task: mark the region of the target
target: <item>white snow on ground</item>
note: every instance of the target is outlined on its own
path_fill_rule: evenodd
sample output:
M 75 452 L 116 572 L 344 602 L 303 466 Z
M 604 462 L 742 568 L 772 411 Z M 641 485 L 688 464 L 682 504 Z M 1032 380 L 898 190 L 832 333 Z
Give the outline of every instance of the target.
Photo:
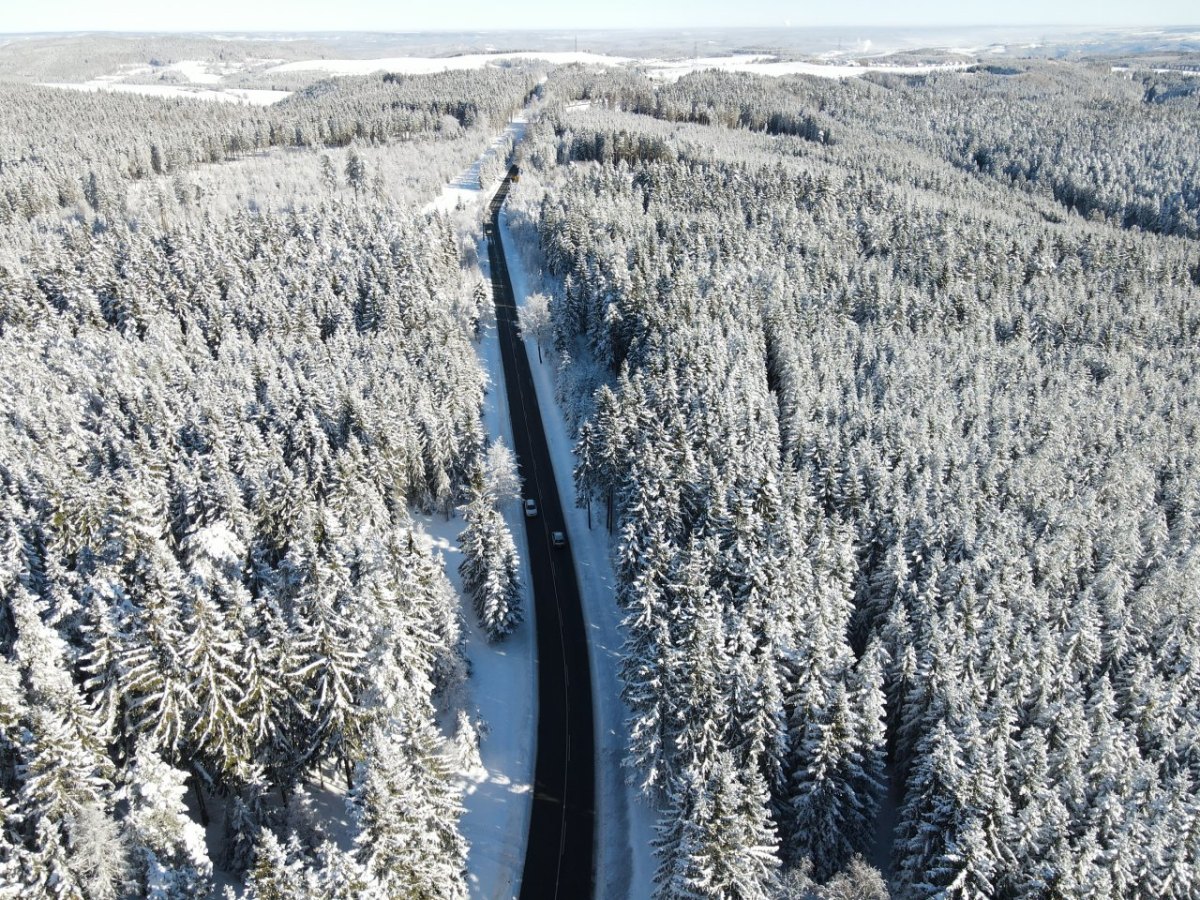
M 88 83 L 96 83 L 109 84 L 123 81 L 127 78 L 149 74 L 153 71 L 153 67 L 146 65 L 141 65 L 134 64 L 130 65 L 122 65 L 117 72 L 99 76 Z
M 316 776 L 308 780 L 306 787 L 311 799 L 314 812 L 325 835 L 342 850 L 348 852 L 353 849 L 357 828 L 348 805 L 348 793 L 343 774 L 334 766 L 328 766 Z
M 742 72 L 766 76 L 801 74 L 830 78 L 858 77 L 871 72 L 882 72 L 900 74 L 921 74 L 939 70 L 961 70 L 967 67 L 966 63 L 931 65 L 862 65 L 851 63 L 829 64 L 800 61 L 768 62 L 752 57 L 735 58 L 718 66 L 711 65 L 707 59 L 677 64 L 673 63 L 651 68 L 646 73 L 649 78 L 660 80 L 675 80 L 689 73 L 716 68 L 732 72 Z
M 528 547 L 519 501 L 511 501 L 503 511 L 520 553 L 526 618 L 516 631 L 501 643 L 491 645 L 477 625 L 473 608 L 463 596 L 465 651 L 472 670 L 466 686 L 468 715 L 480 725 L 480 762 L 459 774 L 464 787 L 464 812 L 459 829 L 469 844 L 467 874 L 470 896 L 482 900 L 507 900 L 518 895 L 528 835 L 536 748 L 536 659 L 534 610 L 529 591 Z M 485 425 L 491 438 L 499 436 L 512 446 L 496 326 L 491 324 L 482 329 L 483 339 L 478 352 L 493 381 L 485 402 Z M 457 539 L 465 523 L 459 515 L 447 521 L 441 515 L 416 516 L 429 546 L 443 557 L 446 573 L 462 597 L 462 583 L 458 568 L 462 556 Z
M 503 178 L 497 179 L 484 190 L 480 185 L 480 173 L 486 159 L 494 157 L 499 149 L 508 147 L 505 137 L 511 137 L 513 146 L 523 138 L 528 122 L 525 111 L 515 116 L 505 129 L 492 142 L 484 153 L 454 179 L 445 185 L 440 195 L 424 207 L 424 212 L 449 212 L 457 208 L 474 206 L 482 198 L 491 198 Z M 486 258 L 486 253 L 482 253 L 480 258 Z
M 527 60 L 542 60 L 552 64 L 587 63 L 618 65 L 634 62 L 631 58 L 608 56 L 584 52 L 514 52 L 498 54 L 474 54 L 446 57 L 398 57 L 371 59 L 327 59 L 296 61 L 273 67 L 269 72 L 320 71 L 335 75 L 361 75 L 379 71 L 407 74 L 426 74 L 451 70 L 478 69 L 506 61 Z
M 1138 71 L 1144 72 L 1148 71 L 1157 74 L 1170 74 L 1191 77 L 1200 77 L 1200 69 L 1174 68 L 1165 68 L 1135 69 L 1128 65 L 1113 65 L 1110 69 L 1112 73 L 1128 73 Z
M 475 622 L 474 611 L 464 596 L 465 651 L 472 670 L 466 686 L 468 713 L 481 724 L 480 763 L 463 772 L 465 812 L 459 826 L 470 847 L 467 862 L 470 896 L 490 900 L 504 900 L 518 896 L 527 845 L 536 754 L 536 620 L 530 589 L 529 553 L 520 500 L 513 500 L 502 510 L 520 552 L 525 620 L 503 643 L 489 644 Z M 483 411 L 483 423 L 489 440 L 501 439 L 514 447 L 497 327 L 490 310 L 480 327 L 481 339 L 477 351 L 490 380 Z M 445 212 L 490 198 L 500 182 L 481 192 L 478 181 L 483 160 L 504 145 L 505 134 L 517 142 L 524 135 L 527 119 L 520 113 L 474 164 L 453 180 L 425 210 Z M 442 555 L 448 577 L 462 597 L 458 536 L 465 522 L 457 516 L 448 521 L 436 514 L 416 517 L 433 549 Z M 485 284 L 489 283 L 486 250 L 479 253 Z
M 696 65 L 706 68 L 734 68 L 750 64 L 772 61 L 777 57 L 767 54 L 735 54 L 723 56 L 704 56 L 673 60 L 650 58 L 642 60 L 640 64 L 657 68 L 666 68 Z
M 212 863 L 213 889 L 210 898 L 219 898 L 227 886 L 238 893 L 242 888 L 241 881 L 218 864 L 223 857 L 226 840 L 224 822 L 225 798 L 205 792 L 203 801 L 208 819 L 208 826 L 202 826 L 198 803 L 194 789 L 189 788 L 183 796 L 190 820 L 186 827 L 202 828 L 204 836 L 204 853 Z
M 586 511 L 575 507 L 573 442 L 561 411 L 555 400 L 553 352 L 545 355 L 545 363 L 539 363 L 536 343 L 526 340 L 525 347 L 532 370 L 577 575 L 588 633 L 596 735 L 596 773 L 597 897 L 601 900 L 642 900 L 650 897 L 655 866 L 651 850 L 656 814 L 626 782 L 623 765 L 628 741 L 626 722 L 628 712 L 620 696 L 619 668 L 624 638 L 619 611 L 614 600 L 615 580 L 611 562 L 611 541 L 600 518 L 593 516 L 594 528 L 588 528 Z M 521 306 L 537 286 L 531 284 L 507 222 L 507 212 L 501 212 L 501 232 L 517 305 Z
M 44 86 L 86 91 L 103 90 L 163 97 L 187 96 L 199 99 L 226 102 L 245 102 L 255 105 L 269 105 L 290 95 L 291 91 L 281 91 L 218 87 L 224 77 L 258 66 L 277 63 L 275 59 L 248 59 L 240 62 L 219 61 L 184 60 L 161 66 L 133 64 L 120 66 L 117 71 L 78 83 L 48 83 Z M 187 80 L 188 84 L 143 84 L 129 83 L 127 79 L 174 72 Z M 209 90 L 199 86 L 209 86 Z
M 186 86 L 158 84 L 131 84 L 98 79 L 80 83 L 46 83 L 41 86 L 83 91 L 103 91 L 173 98 L 180 97 L 223 102 L 241 102 L 263 106 L 270 105 L 290 95 L 290 91 L 263 90 L 232 88 L 217 90 L 199 88 L 195 89 Z
M 582 52 L 521 52 L 497 54 L 476 54 L 448 57 L 399 57 L 376 59 L 327 59 L 290 62 L 267 70 L 273 72 L 320 71 L 335 75 L 360 75 L 378 71 L 417 74 L 463 69 L 476 69 L 516 60 L 542 60 L 552 64 L 582 63 L 615 66 L 635 66 L 645 68 L 650 78 L 674 80 L 689 72 L 717 69 L 773 76 L 799 73 L 833 78 L 856 77 L 870 71 L 914 74 L 943 69 L 964 69 L 966 64 L 953 64 L 924 66 L 829 64 L 797 61 L 771 62 L 772 57 L 748 54 L 672 61 L 657 59 L 639 59 Z
M 184 76 L 190 83 L 215 85 L 221 83 L 223 78 L 256 68 L 259 68 L 280 63 L 282 59 L 248 58 L 240 61 L 214 60 L 183 60 L 155 69 L 142 69 L 142 75 L 147 71 L 175 72 Z
M 185 60 L 168 65 L 164 68 L 181 74 L 194 84 L 219 84 L 223 75 L 209 71 L 210 64 L 196 60 Z

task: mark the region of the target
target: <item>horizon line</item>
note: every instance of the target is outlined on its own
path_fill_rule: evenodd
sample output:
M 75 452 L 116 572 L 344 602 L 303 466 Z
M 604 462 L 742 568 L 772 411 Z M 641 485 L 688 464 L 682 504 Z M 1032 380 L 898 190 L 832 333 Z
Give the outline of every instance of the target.
M 183 28 L 141 29 L 71 28 L 19 31 L 0 31 L 2 36 L 87 35 L 271 35 L 276 34 L 299 35 L 356 35 L 369 34 L 388 35 L 521 33 L 559 31 L 578 33 L 693 31 L 755 31 L 768 30 L 791 31 L 834 29 L 885 29 L 900 30 L 970 28 L 1080 28 L 1122 30 L 1139 29 L 1167 30 L 1200 28 L 1200 22 L 1163 24 L 1119 24 L 1092 22 L 1057 22 L 913 24 L 875 23 L 821 24 L 771 24 L 727 26 L 719 25 L 595 26 L 580 27 L 558 26 L 539 26 L 488 28 L 441 28 L 399 29 L 379 28 L 341 29 Z

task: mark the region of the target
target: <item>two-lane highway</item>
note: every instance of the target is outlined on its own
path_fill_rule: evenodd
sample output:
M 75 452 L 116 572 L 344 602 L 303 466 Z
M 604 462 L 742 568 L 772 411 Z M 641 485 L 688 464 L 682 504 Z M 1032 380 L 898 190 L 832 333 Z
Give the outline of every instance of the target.
M 537 630 L 538 670 L 538 720 L 534 799 L 520 896 L 525 900 L 582 900 L 592 896 L 594 876 L 594 747 L 592 702 L 587 640 L 569 537 L 565 547 L 554 548 L 550 540 L 551 531 L 567 532 L 528 359 L 519 336 L 517 309 L 499 232 L 499 215 L 513 176 L 512 169 L 491 201 L 486 231 L 493 292 L 516 458 L 524 480 L 525 496 L 537 500 L 540 516 L 525 519 Z

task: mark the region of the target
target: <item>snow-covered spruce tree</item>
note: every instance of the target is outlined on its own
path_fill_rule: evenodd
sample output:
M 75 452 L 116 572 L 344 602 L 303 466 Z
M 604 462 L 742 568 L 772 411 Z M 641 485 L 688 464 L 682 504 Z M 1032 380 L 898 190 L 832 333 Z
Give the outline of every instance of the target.
M 343 850 L 331 841 L 327 841 L 318 847 L 315 856 L 306 871 L 305 888 L 306 896 L 330 897 L 334 900 L 348 900 L 385 898 L 389 896 L 382 886 L 375 882 L 354 857 L 352 853 Z
M 50 709 L 35 707 L 30 710 L 25 742 L 21 750 L 21 781 L 17 796 L 17 812 L 26 849 L 19 881 L 28 892 L 82 898 L 119 898 L 130 888 L 131 870 L 127 840 L 114 816 L 115 790 L 106 772 L 110 765 L 79 743 L 73 729 Z
M 637 577 L 629 586 L 625 599 L 626 611 L 624 623 L 628 636 L 622 668 L 622 697 L 631 711 L 630 728 L 629 776 L 643 792 L 650 794 L 666 785 L 674 771 L 675 761 L 670 751 L 677 726 L 677 718 L 669 698 L 675 693 L 670 688 L 686 669 L 673 637 L 672 620 L 664 607 L 669 601 L 667 586 L 673 579 L 672 564 L 675 549 L 668 544 L 660 524 L 650 535 L 648 549 Z
M 468 502 L 463 508 L 465 525 L 459 539 L 464 558 L 460 566 L 465 591 L 472 601 L 479 624 L 490 640 L 502 640 L 522 622 L 521 591 L 519 576 L 519 559 L 514 541 L 503 516 L 497 508 L 484 483 L 484 474 L 480 470 L 473 479 Z
M 493 505 L 499 508 L 518 499 L 521 494 L 522 483 L 514 454 L 501 437 L 488 447 L 484 458 L 483 485 L 484 493 Z
M 461 898 L 466 896 L 465 873 L 466 845 L 456 828 L 461 809 L 460 789 L 455 785 L 443 742 L 430 721 L 409 729 L 410 737 L 402 739 L 393 720 L 378 725 L 371 733 L 369 760 L 359 768 L 349 802 L 357 824 L 356 858 L 384 898 L 430 897 Z
M 244 895 L 251 900 L 297 900 L 308 896 L 308 886 L 302 850 L 294 835 L 286 843 L 282 843 L 271 830 L 265 829 L 261 834 L 255 853 L 255 861 L 248 874 Z
M 370 715 L 360 702 L 371 680 L 363 664 L 367 657 L 367 632 L 354 601 L 349 568 L 342 549 L 331 534 L 322 548 L 310 548 L 314 555 L 297 599 L 297 618 L 298 632 L 292 653 L 296 668 L 286 676 L 300 690 L 308 716 L 296 738 L 303 760 L 317 760 L 331 756 L 341 763 L 348 789 L 350 785 L 353 762 L 359 755 Z
M 18 883 L 28 892 L 56 891 L 64 896 L 116 898 L 127 892 L 131 875 L 127 839 L 115 815 L 114 767 L 105 750 L 102 732 L 66 667 L 67 644 L 40 617 L 45 606 L 19 585 L 7 599 L 17 635 L 12 645 L 16 666 L 9 674 L 20 673 L 25 697 L 12 696 L 17 683 L 9 682 L 5 700 L 4 781 L 15 802 L 10 819 L 19 824 L 10 834 L 23 848 Z
M 720 755 L 707 779 L 695 767 L 684 770 L 673 789 L 673 813 L 660 822 L 657 844 L 663 862 L 656 876 L 656 896 L 666 898 L 689 897 L 722 897 L 766 900 L 776 891 L 777 839 L 774 825 L 766 811 L 767 788 L 759 772 L 740 769 L 729 754 Z
M 243 690 L 241 685 L 243 671 L 240 662 L 240 641 L 224 620 L 219 604 L 209 592 L 218 587 L 193 575 L 186 589 L 184 602 L 189 608 L 183 623 L 186 633 L 183 647 L 184 663 L 192 677 L 188 691 L 194 712 L 185 737 L 194 754 L 213 761 L 226 772 L 244 773 L 248 759 L 246 725 L 238 712 Z
M 962 832 L 971 826 L 962 820 L 958 810 L 965 792 L 968 774 L 965 770 L 961 747 L 949 726 L 944 721 L 930 731 L 917 757 L 901 819 L 896 846 L 896 866 L 899 882 L 906 896 L 925 896 L 958 884 L 968 889 L 965 897 L 973 890 L 989 894 L 992 890 L 990 865 L 960 854 L 960 841 L 967 837 L 961 848 L 981 849 Z
M 804 766 L 792 774 L 790 805 L 791 824 L 795 843 L 789 850 L 799 856 L 810 856 L 814 862 L 814 876 L 823 881 L 845 866 L 855 853 L 866 848 L 873 821 L 872 792 L 879 791 L 864 770 L 864 756 L 849 699 L 840 684 L 823 708 L 810 703 L 808 725 L 800 735 L 794 755 Z
M 600 494 L 597 457 L 596 431 L 590 422 L 585 422 L 579 429 L 578 437 L 575 448 L 576 462 L 573 472 L 576 506 L 587 510 L 589 529 L 592 522 L 592 504 Z
M 204 831 L 190 816 L 184 802 L 186 773 L 172 767 L 157 754 L 149 737 L 139 739 L 134 760 L 125 773 L 125 795 L 129 808 L 127 818 L 140 888 L 145 896 L 162 900 L 184 900 L 211 891 L 212 864 L 208 857 Z
M 92 678 L 85 686 L 93 691 L 104 687 L 105 672 L 114 672 L 119 684 L 121 719 L 115 723 L 119 735 L 128 743 L 130 735 L 152 733 L 157 746 L 174 756 L 186 729 L 185 717 L 191 705 L 184 666 L 184 634 L 182 604 L 183 578 L 178 559 L 168 548 L 164 535 L 166 523 L 137 504 L 130 506 L 131 520 L 139 521 L 139 509 L 147 514 L 139 526 L 128 530 L 122 544 L 126 564 L 122 567 L 121 582 L 126 602 L 103 608 L 89 608 L 89 616 L 115 618 L 117 660 L 106 662 L 104 645 L 96 643 L 86 662 Z M 116 698 L 100 693 L 93 700 L 104 714 L 110 714 Z M 94 639 L 107 637 L 105 629 L 97 626 L 90 636 Z M 93 591 L 92 598 L 99 604 L 102 595 Z

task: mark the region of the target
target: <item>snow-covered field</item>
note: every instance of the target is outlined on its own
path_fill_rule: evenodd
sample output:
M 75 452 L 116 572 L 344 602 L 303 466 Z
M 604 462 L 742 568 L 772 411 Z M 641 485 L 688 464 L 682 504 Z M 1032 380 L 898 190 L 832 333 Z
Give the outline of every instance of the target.
M 380 71 L 408 74 L 426 74 L 444 71 L 478 69 L 508 61 L 531 60 L 542 60 L 552 64 L 582 63 L 587 64 L 620 65 L 636 62 L 633 58 L 609 56 L 584 52 L 514 52 L 495 54 L 473 54 L 445 57 L 394 57 L 371 59 L 323 59 L 295 61 L 276 66 L 267 71 L 281 72 L 321 71 L 332 75 L 362 75 Z
M 86 91 L 102 90 L 165 97 L 183 97 L 222 102 L 239 102 L 267 106 L 289 96 L 289 91 L 221 87 L 224 77 L 251 67 L 270 72 L 316 72 L 336 76 L 362 75 L 382 71 L 407 74 L 426 74 L 450 70 L 475 69 L 522 60 L 542 60 L 551 64 L 578 63 L 642 68 L 651 79 L 674 80 L 691 72 L 714 69 L 770 76 L 804 74 L 834 78 L 856 77 L 870 71 L 912 74 L 942 69 L 964 69 L 968 63 L 924 66 L 794 61 L 776 62 L 770 56 L 746 54 L 682 60 L 640 59 L 583 52 L 519 52 L 494 54 L 475 54 L 447 57 L 394 57 L 371 59 L 312 59 L 261 67 L 276 60 L 251 60 L 241 64 L 186 59 L 163 67 L 123 66 L 119 71 L 84 82 L 72 83 L 54 82 L 45 86 Z M 461 192 L 471 190 L 468 182 L 450 185 L 438 208 L 452 209 L 460 199 L 471 200 Z M 187 79 L 187 83 L 142 84 L 131 80 L 155 73 L 171 73 Z
M 930 66 L 827 64 L 800 61 L 772 62 L 773 57 L 761 55 L 737 55 L 672 61 L 659 59 L 639 59 L 582 52 L 523 52 L 519 53 L 479 54 L 435 58 L 421 57 L 398 57 L 374 59 L 325 59 L 290 62 L 267 70 L 274 72 L 318 71 L 334 75 L 360 75 L 380 71 L 417 74 L 463 69 L 475 69 L 517 60 L 541 60 L 553 64 L 580 63 L 613 66 L 637 66 L 645 69 L 650 78 L 672 80 L 690 72 L 717 69 L 773 76 L 800 73 L 832 78 L 855 77 L 871 71 L 911 74 L 943 69 L 959 69 L 967 67 L 965 63 Z
M 190 82 L 196 84 L 219 84 L 224 77 L 237 74 L 244 71 L 262 68 L 269 65 L 276 65 L 283 60 L 277 59 L 249 59 L 237 62 L 225 61 L 217 61 L 185 60 L 173 63 L 154 71 L 177 72 Z
M 241 63 L 193 60 L 183 60 L 163 66 L 137 65 L 122 66 L 118 71 L 97 77 L 85 82 L 49 82 L 45 86 L 85 91 L 100 90 L 163 97 L 184 97 L 221 102 L 243 102 L 255 105 L 270 105 L 290 95 L 291 91 L 285 91 L 220 87 L 223 77 L 279 61 L 251 59 Z M 169 74 L 181 77 L 188 83 L 139 83 L 135 80 L 148 76 Z
M 766 76 L 777 76 L 800 74 L 831 78 L 858 77 L 869 72 L 882 72 L 900 74 L 919 74 L 939 70 L 961 70 L 967 67 L 967 63 L 942 64 L 925 66 L 881 64 L 861 65 L 853 63 L 817 63 L 802 61 L 771 62 L 761 57 L 729 57 L 716 60 L 702 59 L 680 63 L 664 63 L 658 65 L 651 61 L 646 75 L 652 79 L 673 80 L 693 72 L 717 68 L 724 71 L 741 72 Z
M 109 80 L 98 79 L 79 83 L 47 83 L 43 86 L 82 91 L 102 91 L 137 94 L 161 97 L 180 97 L 221 102 L 240 102 L 263 106 L 270 105 L 290 95 L 289 91 L 230 88 L 217 90 L 170 84 L 143 84 L 116 82 Z
M 526 339 L 525 345 L 536 386 L 539 406 L 552 458 L 556 484 L 560 495 L 581 594 L 590 647 L 596 739 L 596 773 L 597 897 L 601 900 L 642 900 L 650 897 L 655 866 L 650 844 L 654 837 L 655 814 L 626 782 L 623 766 L 628 742 L 626 723 L 628 712 L 620 696 L 619 666 L 622 658 L 623 632 L 620 625 L 620 612 L 614 601 L 615 578 L 611 563 L 611 539 L 599 520 L 589 530 L 586 511 L 574 506 L 573 444 L 563 415 L 555 400 L 553 353 L 545 355 L 545 363 L 539 363 L 536 343 Z M 501 232 L 517 305 L 521 306 L 536 288 L 532 283 L 507 223 L 507 212 L 501 212 Z

